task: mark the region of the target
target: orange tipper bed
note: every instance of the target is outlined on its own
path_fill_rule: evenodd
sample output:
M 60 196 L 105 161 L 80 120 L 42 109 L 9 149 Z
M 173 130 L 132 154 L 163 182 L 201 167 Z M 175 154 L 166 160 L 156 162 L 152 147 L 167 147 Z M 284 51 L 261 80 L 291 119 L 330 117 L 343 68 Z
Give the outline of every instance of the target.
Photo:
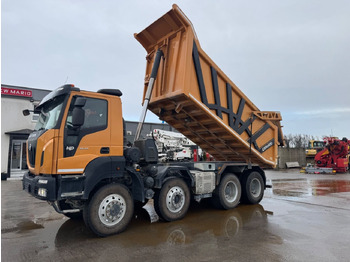
M 282 120 L 280 112 L 260 111 L 249 99 L 220 69 L 201 48 L 198 38 L 190 21 L 177 5 L 173 5 L 172 9 L 141 32 L 134 36 L 147 51 L 147 60 L 144 93 L 146 93 L 154 59 L 157 50 L 161 49 L 164 55 L 160 65 L 149 106 L 150 110 L 190 139 L 203 149 L 211 154 L 217 161 L 242 161 L 255 163 L 263 167 L 275 167 L 277 163 L 278 145 L 283 144 L 283 137 L 280 122 Z

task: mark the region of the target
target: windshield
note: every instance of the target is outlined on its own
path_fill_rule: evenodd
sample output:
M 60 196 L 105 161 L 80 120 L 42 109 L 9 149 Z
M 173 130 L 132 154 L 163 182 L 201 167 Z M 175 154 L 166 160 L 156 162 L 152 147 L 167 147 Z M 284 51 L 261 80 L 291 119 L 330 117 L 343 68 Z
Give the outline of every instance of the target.
M 35 130 L 51 129 L 55 127 L 56 125 L 61 112 L 62 106 L 65 99 L 66 95 L 62 95 L 57 97 L 56 97 L 48 101 L 38 108 L 39 111 L 40 109 L 40 113 L 38 121 L 36 125 Z
M 322 141 L 315 141 L 314 144 L 315 149 L 317 147 L 318 148 L 322 148 L 324 146 L 324 142 Z
M 308 147 L 309 149 L 316 148 L 323 148 L 324 146 L 324 142 L 322 141 L 309 141 L 309 145 Z

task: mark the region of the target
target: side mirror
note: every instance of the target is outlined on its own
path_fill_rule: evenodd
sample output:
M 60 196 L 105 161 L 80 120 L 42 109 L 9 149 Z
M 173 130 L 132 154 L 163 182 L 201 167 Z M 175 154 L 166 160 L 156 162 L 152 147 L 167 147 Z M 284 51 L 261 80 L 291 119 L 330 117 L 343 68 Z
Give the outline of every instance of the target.
M 84 107 L 86 103 L 86 98 L 82 97 L 77 97 L 75 102 L 74 104 L 74 108 L 72 112 L 72 124 L 75 130 L 76 129 L 80 127 L 84 124 L 85 118 L 85 110 L 81 108 Z
M 75 107 L 72 112 L 72 124 L 74 128 L 78 128 L 82 126 L 84 124 L 85 118 L 85 110 L 80 107 Z
M 26 109 L 22 111 L 23 115 L 26 116 L 30 115 L 30 111 L 27 109 Z

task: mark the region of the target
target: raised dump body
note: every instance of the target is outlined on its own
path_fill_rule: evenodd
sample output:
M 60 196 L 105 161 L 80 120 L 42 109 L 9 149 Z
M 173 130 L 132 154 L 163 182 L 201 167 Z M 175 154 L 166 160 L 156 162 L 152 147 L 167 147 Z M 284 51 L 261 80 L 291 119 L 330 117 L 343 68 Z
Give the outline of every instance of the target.
M 279 112 L 261 112 L 220 69 L 201 48 L 196 34 L 190 21 L 177 6 L 173 5 L 172 9 L 134 37 L 141 43 L 148 53 L 146 58 L 147 62 L 145 81 L 144 94 L 146 93 L 156 52 L 159 48 L 163 51 L 164 56 L 161 62 L 149 105 L 150 110 L 213 156 L 217 161 L 240 161 L 256 163 L 263 167 L 275 167 L 277 163 L 278 145 L 283 144 L 283 137 L 280 124 L 281 116 Z

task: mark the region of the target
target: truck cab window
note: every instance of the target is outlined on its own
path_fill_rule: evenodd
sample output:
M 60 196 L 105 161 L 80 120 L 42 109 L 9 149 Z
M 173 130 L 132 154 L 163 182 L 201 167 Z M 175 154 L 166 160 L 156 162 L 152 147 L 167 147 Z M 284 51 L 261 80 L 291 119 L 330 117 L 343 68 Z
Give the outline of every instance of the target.
M 81 126 L 80 131 L 82 131 L 88 129 L 97 129 L 102 130 L 106 128 L 107 126 L 107 112 L 108 104 L 106 100 L 91 98 L 87 98 L 86 103 L 82 108 L 85 112 L 85 117 L 84 124 Z M 66 128 L 71 126 L 72 122 L 72 114 L 74 107 L 74 103 L 75 99 L 73 99 L 68 114 L 66 124 Z
M 107 101 L 103 100 L 95 99 L 87 99 L 85 106 L 83 108 L 85 112 L 85 120 L 82 129 L 86 128 L 105 127 L 107 126 Z
M 58 119 L 61 113 L 62 106 L 66 96 L 58 96 L 42 105 L 41 106 L 41 107 L 37 109 L 40 113 L 34 130 L 50 129 L 55 128 L 56 125 L 58 121 Z

